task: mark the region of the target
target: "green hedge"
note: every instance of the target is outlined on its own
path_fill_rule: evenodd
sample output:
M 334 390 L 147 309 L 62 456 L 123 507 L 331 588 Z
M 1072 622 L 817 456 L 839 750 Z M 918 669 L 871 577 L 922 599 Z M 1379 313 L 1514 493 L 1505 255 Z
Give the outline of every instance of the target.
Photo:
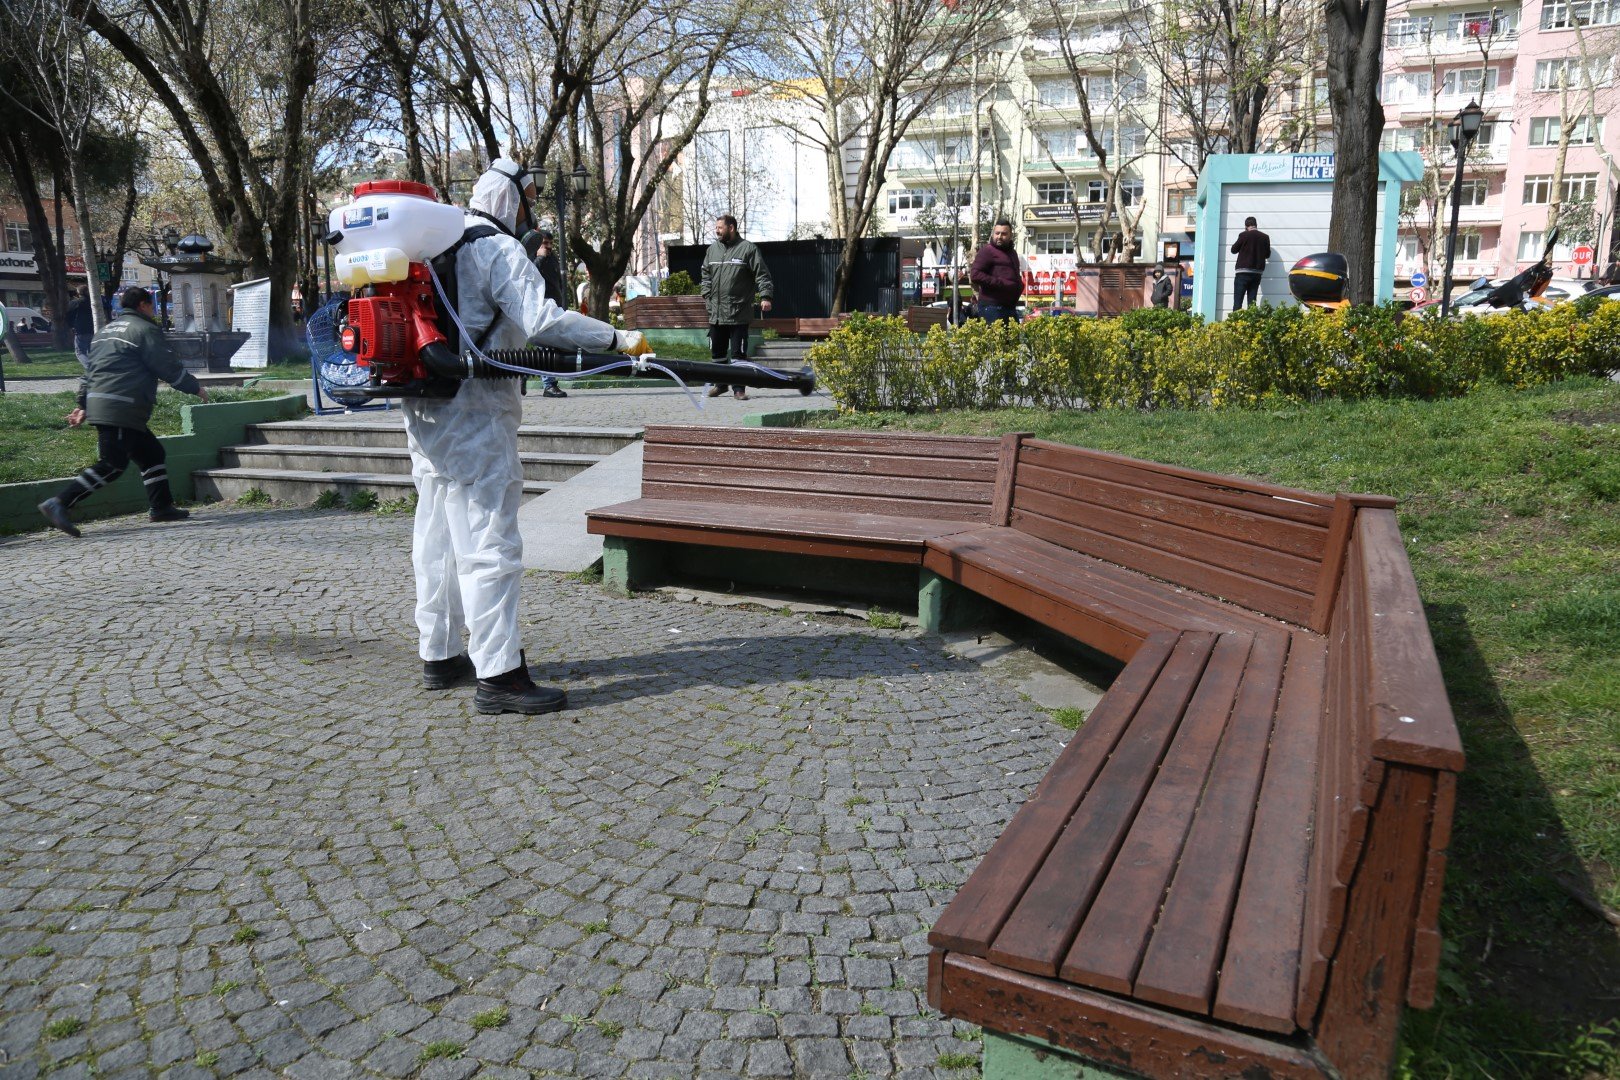
M 1066 316 L 1041 318 L 1025 324 L 974 322 L 955 330 L 937 326 L 920 336 L 908 332 L 901 318 L 854 315 L 808 354 L 820 382 L 847 411 L 987 409 L 1019 404 L 1071 409 L 1237 407 L 1338 398 L 1457 396 L 1487 382 L 1524 388 L 1578 374 L 1606 375 L 1620 369 L 1620 303 L 1595 299 L 1548 309 L 1452 319 L 1404 317 L 1392 307 L 1363 307 L 1324 315 L 1292 306 L 1251 308 L 1208 326 L 1184 312 L 1148 309 L 1105 320 Z

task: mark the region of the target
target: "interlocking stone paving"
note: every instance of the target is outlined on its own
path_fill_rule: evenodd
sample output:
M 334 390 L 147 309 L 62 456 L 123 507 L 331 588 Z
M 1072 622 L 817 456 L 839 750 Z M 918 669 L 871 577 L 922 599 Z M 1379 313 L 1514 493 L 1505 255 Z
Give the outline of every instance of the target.
M 136 517 L 88 524 L 84 541 L 44 533 L 0 542 L 0 620 L 5 629 L 0 739 L 0 1076 L 243 1076 L 964 1077 L 939 1063 L 980 1052 L 971 1029 L 933 1013 L 925 1003 L 926 929 L 1043 773 L 1067 737 L 1013 689 L 911 632 L 645 596 L 613 600 L 594 583 L 531 573 L 523 584 L 530 664 L 569 691 L 574 707 L 560 717 L 481 717 L 468 689 L 422 692 L 411 618 L 408 516 L 208 507 L 184 525 L 153 526 Z

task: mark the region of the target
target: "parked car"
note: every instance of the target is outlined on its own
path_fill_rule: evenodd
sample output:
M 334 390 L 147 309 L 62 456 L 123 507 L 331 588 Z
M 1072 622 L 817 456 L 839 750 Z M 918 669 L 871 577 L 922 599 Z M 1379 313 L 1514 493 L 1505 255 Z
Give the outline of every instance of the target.
M 20 333 L 50 333 L 52 329 L 52 321 L 36 308 L 5 305 L 4 310 L 6 323 Z

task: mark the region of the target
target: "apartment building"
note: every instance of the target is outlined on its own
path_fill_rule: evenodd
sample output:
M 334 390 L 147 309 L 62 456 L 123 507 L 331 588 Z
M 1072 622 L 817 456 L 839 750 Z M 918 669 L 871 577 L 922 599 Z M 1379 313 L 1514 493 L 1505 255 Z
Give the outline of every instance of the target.
M 1542 257 L 1549 225 L 1548 217 L 1563 125 L 1570 124 L 1560 186 L 1561 203 L 1576 206 L 1573 238 L 1570 218 L 1553 254 L 1561 276 L 1589 276 L 1604 263 L 1615 216 L 1615 186 L 1613 112 L 1616 44 L 1620 37 L 1620 3 L 1613 0 L 1543 0 L 1491 6 L 1435 0 L 1412 0 L 1392 8 L 1386 27 L 1383 94 L 1386 115 L 1385 150 L 1419 150 L 1430 167 L 1423 200 L 1403 214 L 1397 274 L 1425 270 L 1433 280 L 1442 272 L 1456 159 L 1444 136 L 1445 125 L 1472 100 L 1486 111 L 1479 138 L 1464 162 L 1454 278 L 1507 277 Z M 1595 258 L 1583 267 L 1573 261 L 1578 239 L 1594 250 Z M 1582 73 L 1583 51 L 1591 78 Z

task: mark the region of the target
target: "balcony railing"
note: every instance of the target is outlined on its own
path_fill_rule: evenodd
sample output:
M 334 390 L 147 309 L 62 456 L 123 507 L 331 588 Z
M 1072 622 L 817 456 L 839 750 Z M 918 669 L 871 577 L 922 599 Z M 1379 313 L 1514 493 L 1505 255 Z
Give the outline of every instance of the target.
M 1090 155 L 1082 157 L 1057 157 L 1055 163 L 1052 158 L 1045 156 L 1024 159 L 1022 163 L 1023 172 L 1027 174 L 1039 174 L 1056 175 L 1062 173 L 1072 174 L 1076 172 L 1095 171 L 1100 168 L 1098 159 Z
M 1407 62 L 1420 57 L 1460 54 L 1480 54 L 1482 50 L 1488 53 L 1493 59 L 1510 55 L 1517 51 L 1518 30 L 1499 31 L 1490 35 L 1476 35 L 1463 33 L 1459 30 L 1447 30 L 1424 35 L 1405 35 L 1397 40 L 1385 40 L 1389 50 L 1398 51 Z

